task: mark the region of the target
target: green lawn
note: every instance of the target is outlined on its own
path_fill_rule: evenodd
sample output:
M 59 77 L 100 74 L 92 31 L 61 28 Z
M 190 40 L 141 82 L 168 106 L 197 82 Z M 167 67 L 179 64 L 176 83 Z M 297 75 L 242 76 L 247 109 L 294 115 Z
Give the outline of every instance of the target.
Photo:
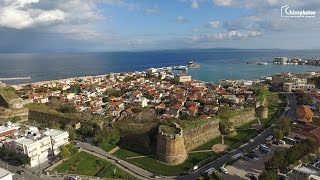
M 133 177 L 109 162 L 105 160 L 92 155 L 85 152 L 79 152 L 63 163 L 55 168 L 56 171 L 60 173 L 66 173 L 83 175 L 92 176 L 100 176 L 104 178 L 113 178 L 128 179 L 132 179 Z M 113 173 L 116 172 L 115 174 Z
M 100 148 L 107 152 L 108 152 L 116 147 L 116 145 L 104 144 L 103 146 L 99 146 Z
M 158 161 L 153 157 L 155 156 L 150 156 L 134 159 L 125 159 L 129 157 L 139 156 L 143 156 L 143 154 L 139 154 L 128 150 L 123 149 L 119 149 L 114 155 L 142 168 L 147 170 L 156 174 L 162 175 L 173 176 L 182 174 L 186 172 L 196 164 L 203 160 L 208 158 L 214 155 L 214 153 L 212 152 L 196 153 L 189 153 L 188 158 L 184 163 L 180 165 L 174 166 L 167 165 Z

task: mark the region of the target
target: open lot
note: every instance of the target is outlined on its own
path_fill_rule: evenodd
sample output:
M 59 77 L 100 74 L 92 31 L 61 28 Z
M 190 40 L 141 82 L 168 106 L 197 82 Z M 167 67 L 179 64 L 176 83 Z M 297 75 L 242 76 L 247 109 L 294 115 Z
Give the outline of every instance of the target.
M 272 150 L 270 153 L 263 153 L 257 149 L 256 153 L 257 152 L 261 155 L 259 159 L 252 159 L 246 160 L 242 158 L 237 161 L 233 164 L 229 166 L 226 166 L 226 170 L 227 169 L 229 173 L 228 175 L 224 175 L 223 177 L 225 180 L 244 179 L 249 179 L 248 174 L 255 174 L 257 177 L 264 169 L 264 162 L 265 162 L 271 158 L 275 150 L 283 150 L 290 147 L 288 146 L 290 145 L 272 145 L 268 147 Z

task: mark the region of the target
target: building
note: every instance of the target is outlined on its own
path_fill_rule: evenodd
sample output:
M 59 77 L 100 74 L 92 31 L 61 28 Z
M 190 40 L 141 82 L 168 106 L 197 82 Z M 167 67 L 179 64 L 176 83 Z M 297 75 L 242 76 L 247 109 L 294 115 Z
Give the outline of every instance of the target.
M 296 110 L 296 114 L 298 121 L 304 122 L 305 123 L 309 123 L 311 122 L 313 117 L 313 113 L 309 106 L 302 105 L 298 105 L 300 106 L 297 106 Z
M 0 180 L 13 180 L 13 173 L 12 173 L 9 171 L 5 169 L 1 168 L 0 169 Z
M 288 60 L 288 58 L 286 57 L 278 57 L 274 58 L 274 61 L 273 62 L 277 64 L 287 64 Z
M 19 154 L 25 154 L 30 157 L 30 167 L 34 167 L 42 163 L 47 161 L 51 158 L 58 155 L 60 151 L 61 146 L 69 143 L 69 135 L 67 131 L 63 131 L 52 129 L 47 129 L 40 132 L 37 127 L 29 127 L 26 134 L 23 134 L 21 131 L 19 136 L 11 137 L 6 139 L 4 143 L 4 147 L 15 152 Z
M 191 75 L 183 74 L 177 74 L 176 76 L 175 74 L 174 81 L 177 82 L 181 83 L 184 82 L 188 82 L 192 80 Z
M 315 89 L 315 85 L 313 84 L 306 84 L 290 83 L 284 83 L 283 88 L 283 90 L 289 92 L 301 90 L 308 91 L 314 89 Z
M 16 133 L 19 128 L 20 127 L 13 124 L 9 121 L 5 124 L 6 125 L 0 126 L 0 138 Z

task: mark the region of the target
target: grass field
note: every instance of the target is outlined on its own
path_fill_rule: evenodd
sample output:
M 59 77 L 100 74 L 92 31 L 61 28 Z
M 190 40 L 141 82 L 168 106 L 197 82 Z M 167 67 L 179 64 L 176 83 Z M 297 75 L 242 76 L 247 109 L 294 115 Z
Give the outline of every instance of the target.
M 82 175 L 91 176 L 98 176 L 102 178 L 113 178 L 128 179 L 132 179 L 133 177 L 109 162 L 105 160 L 92 155 L 85 152 L 79 152 L 63 163 L 55 168 L 56 171 L 60 173 L 66 173 Z M 116 172 L 115 174 L 113 173 Z
M 136 153 L 128 150 L 122 149 L 121 149 L 114 153 L 114 155 L 131 163 L 140 167 L 156 174 L 163 175 L 171 176 L 178 175 L 182 174 L 186 172 L 196 164 L 205 159 L 214 155 L 214 153 L 212 152 L 196 153 L 189 153 L 188 158 L 184 163 L 180 165 L 174 166 L 167 165 L 158 161 L 153 157 L 155 156 L 148 156 L 140 158 L 132 159 L 127 159 L 125 158 L 139 156 L 143 156 L 142 154 Z

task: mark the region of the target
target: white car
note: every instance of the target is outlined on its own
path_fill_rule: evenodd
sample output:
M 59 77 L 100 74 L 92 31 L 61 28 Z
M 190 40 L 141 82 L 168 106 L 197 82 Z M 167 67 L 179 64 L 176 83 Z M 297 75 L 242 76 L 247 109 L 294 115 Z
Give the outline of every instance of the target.
M 225 174 L 229 174 L 226 168 L 222 167 L 220 167 L 220 170 Z

